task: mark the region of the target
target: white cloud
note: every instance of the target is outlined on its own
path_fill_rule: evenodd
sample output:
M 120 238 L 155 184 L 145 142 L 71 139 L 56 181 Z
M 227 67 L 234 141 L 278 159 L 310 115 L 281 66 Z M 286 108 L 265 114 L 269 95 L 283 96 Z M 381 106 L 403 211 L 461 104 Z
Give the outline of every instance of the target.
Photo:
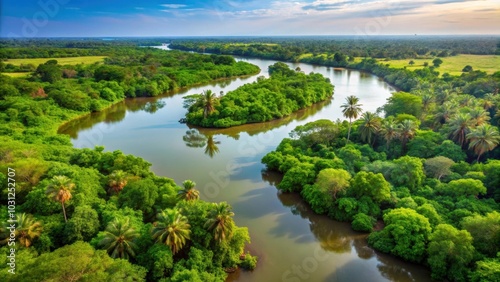
M 160 6 L 162 6 L 169 9 L 178 9 L 183 8 L 188 6 L 184 4 L 163 4 Z

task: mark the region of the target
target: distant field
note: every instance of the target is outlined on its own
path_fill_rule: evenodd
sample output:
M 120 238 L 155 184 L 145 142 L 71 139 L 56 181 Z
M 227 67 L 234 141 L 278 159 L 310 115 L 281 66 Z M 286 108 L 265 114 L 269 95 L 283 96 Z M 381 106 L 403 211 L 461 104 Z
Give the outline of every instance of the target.
M 459 75 L 462 73 L 462 69 L 467 65 L 471 65 L 474 70 L 480 70 L 485 71 L 488 73 L 493 73 L 500 70 L 500 55 L 468 55 L 462 54 L 456 56 L 441 58 L 443 62 L 437 70 L 442 74 L 447 72 L 453 75 Z M 412 67 L 408 64 L 411 59 L 405 59 L 403 60 L 391 60 L 387 61 L 383 60 L 378 60 L 382 63 L 390 64 L 392 67 L 401 68 L 405 67 L 410 70 L 423 68 L 423 64 L 427 61 L 431 67 L 433 59 L 412 59 L 415 63 Z
M 21 77 L 25 77 L 29 75 L 31 73 L 27 72 L 20 72 L 16 73 L 2 73 L 0 74 L 6 75 L 11 77 L 15 77 L 17 78 Z
M 22 64 L 32 64 L 36 66 L 45 62 L 52 59 L 57 60 L 60 65 L 74 65 L 83 63 L 84 64 L 92 64 L 98 62 L 102 62 L 106 56 L 82 56 L 80 57 L 55 58 L 41 58 L 19 59 L 10 59 L 4 62 L 7 64 L 9 63 L 18 66 Z

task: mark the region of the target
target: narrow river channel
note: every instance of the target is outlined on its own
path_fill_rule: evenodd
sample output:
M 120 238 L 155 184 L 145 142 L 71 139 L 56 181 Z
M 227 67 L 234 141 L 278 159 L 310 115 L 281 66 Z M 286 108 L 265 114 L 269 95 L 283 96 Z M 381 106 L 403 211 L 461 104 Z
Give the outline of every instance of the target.
M 129 99 L 102 112 L 92 114 L 69 123 L 60 129 L 60 133 L 69 134 L 75 147 L 82 148 L 92 148 L 97 145 L 105 146 L 107 151 L 118 150 L 141 157 L 152 163 L 152 169 L 156 174 L 172 178 L 179 184 L 188 178 L 196 182 L 202 199 L 214 202 L 226 201 L 234 207 L 236 225 L 249 227 L 252 242 L 247 248 L 260 259 L 257 267 L 253 272 L 237 271 L 229 276 L 228 281 L 347 281 L 431 281 L 430 274 L 424 267 L 408 263 L 394 257 L 373 251 L 367 244 L 366 235 L 352 231 L 349 224 L 335 221 L 313 213 L 297 194 L 281 194 L 275 187 L 281 176 L 265 172 L 260 160 L 267 153 L 273 150 L 296 126 L 320 119 L 343 119 L 340 106 L 348 95 L 357 95 L 365 111 L 375 111 L 384 104 L 394 89 L 374 75 L 353 70 L 337 69 L 300 63 L 288 65 L 294 68 L 298 67 L 306 73 L 316 72 L 328 77 L 335 86 L 334 99 L 298 112 L 287 118 L 266 123 L 247 125 L 223 130 L 203 129 L 193 129 L 192 134 L 199 134 L 203 137 L 201 142 L 193 142 L 187 133 L 189 126 L 178 122 L 185 114 L 182 97 L 209 89 L 216 93 L 231 91 L 244 84 L 255 81 L 259 75 L 268 76 L 267 67 L 276 62 L 271 60 L 236 58 L 259 66 L 262 72 L 254 76 L 229 80 L 169 93 L 161 97 Z

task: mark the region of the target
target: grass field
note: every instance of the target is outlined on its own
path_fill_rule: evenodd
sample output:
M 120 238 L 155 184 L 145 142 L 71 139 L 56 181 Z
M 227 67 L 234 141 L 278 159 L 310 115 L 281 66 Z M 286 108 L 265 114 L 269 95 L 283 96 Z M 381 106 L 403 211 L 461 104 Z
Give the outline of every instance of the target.
M 22 64 L 32 64 L 36 66 L 40 64 L 44 63 L 49 60 L 53 59 L 57 60 L 60 65 L 74 65 L 83 63 L 84 64 L 92 64 L 98 62 L 102 62 L 106 56 L 83 56 L 79 57 L 56 58 L 41 58 L 19 59 L 9 59 L 3 63 L 9 64 L 8 63 L 18 66 Z
M 16 73 L 0 73 L 0 74 L 5 75 L 12 77 L 18 78 L 22 77 L 26 77 L 31 73 L 29 72 L 20 72 Z
M 490 74 L 500 70 L 500 55 L 468 55 L 462 54 L 456 56 L 441 58 L 443 62 L 439 68 L 436 69 L 442 74 L 447 73 L 454 75 L 459 75 L 462 73 L 462 69 L 467 65 L 473 66 L 473 70 L 478 70 L 485 71 Z M 393 67 L 399 68 L 403 68 L 405 67 L 410 70 L 423 68 L 424 62 L 428 62 L 431 67 L 433 59 L 412 59 L 415 63 L 412 67 L 408 64 L 411 59 L 397 60 L 392 60 L 386 61 L 382 59 L 380 62 L 384 64 L 388 64 Z

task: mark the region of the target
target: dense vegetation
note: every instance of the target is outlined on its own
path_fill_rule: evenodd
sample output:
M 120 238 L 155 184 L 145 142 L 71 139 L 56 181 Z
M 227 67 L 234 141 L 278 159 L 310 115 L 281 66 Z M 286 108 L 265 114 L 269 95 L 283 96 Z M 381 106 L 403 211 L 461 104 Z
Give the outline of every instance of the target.
M 225 281 L 226 271 L 239 267 L 251 269 L 256 266 L 256 258 L 244 252 L 244 246 L 250 240 L 247 228 L 236 226 L 232 218 L 234 214 L 226 203 L 210 203 L 200 200 L 194 182 L 186 180 L 180 188 L 172 179 L 155 175 L 150 171 L 151 164 L 140 158 L 124 154 L 120 151 L 106 152 L 101 146 L 94 149 L 73 149 L 69 137 L 55 134 L 57 127 L 75 117 L 101 109 L 127 97 L 154 96 L 169 90 L 231 76 L 255 73 L 259 68 L 246 63 L 237 63 L 229 56 L 208 56 L 143 48 L 122 48 L 106 60 L 104 64 L 63 66 L 52 60 L 38 66 L 29 79 L 14 79 L 0 74 L 0 171 L 1 198 L 7 199 L 10 186 L 15 194 L 16 229 L 10 229 L 8 206 L 13 202 L 2 201 L 0 207 L 1 281 Z M 15 276 L 8 272 L 12 249 L 15 250 Z M 6 172 L 15 170 L 15 185 Z M 10 241 L 11 231 L 15 234 L 15 241 Z
M 475 71 L 458 76 L 437 76 L 432 69 L 413 71 L 393 69 L 369 59 L 358 64 L 359 68 L 369 70 L 384 77 L 406 91 L 393 93 L 379 113 L 361 112 L 362 101 L 351 95 L 342 107 L 344 115 L 350 121 L 319 120 L 296 128 L 276 149 L 262 158 L 268 169 L 285 174 L 278 188 L 283 191 L 300 193 L 316 213 L 325 214 L 334 219 L 351 222 L 354 230 L 371 232 L 368 241 L 375 249 L 398 256 L 408 261 L 425 264 L 430 267 L 434 279 L 456 281 L 497 281 L 500 276 L 500 154 L 500 97 L 497 92 L 500 87 L 500 72 L 490 75 Z M 380 116 L 383 110 L 385 117 Z
M 333 93 L 333 87 L 328 79 L 319 74 L 312 73 L 307 75 L 299 70 L 292 70 L 286 64 L 279 62 L 269 67 L 270 79 L 261 77 L 254 83 L 245 85 L 218 98 L 209 90 L 202 94 L 185 96 L 187 110 L 186 120 L 189 124 L 200 125 L 204 127 L 227 127 L 249 123 L 263 122 L 284 117 L 296 111 L 325 100 L 331 97 Z
M 300 61 L 304 55 L 312 55 L 312 57 L 323 58 L 332 57 L 337 54 L 349 57 L 362 57 L 404 59 L 415 58 L 419 56 L 432 56 L 445 57 L 460 54 L 500 54 L 500 47 L 499 38 L 494 36 L 446 37 L 433 36 L 403 37 L 379 36 L 373 37 L 339 36 L 322 36 L 318 37 L 272 37 L 222 38 L 214 38 L 180 39 L 172 40 L 171 48 L 185 50 L 192 50 L 200 52 L 208 52 L 218 54 L 228 54 L 291 61 Z

